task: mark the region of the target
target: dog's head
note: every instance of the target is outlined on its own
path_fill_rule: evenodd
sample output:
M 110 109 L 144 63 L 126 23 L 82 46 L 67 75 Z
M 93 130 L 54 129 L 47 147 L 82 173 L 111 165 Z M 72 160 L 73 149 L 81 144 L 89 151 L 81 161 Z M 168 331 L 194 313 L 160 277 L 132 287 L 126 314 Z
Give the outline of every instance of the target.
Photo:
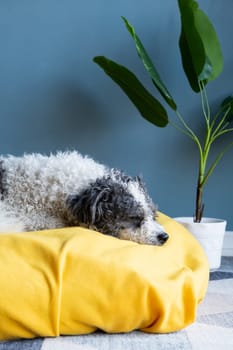
M 161 245 L 167 241 L 168 236 L 160 225 L 155 221 L 156 210 L 151 199 L 148 195 L 145 187 L 139 177 L 133 178 L 126 175 L 114 169 L 109 176 L 98 179 L 87 188 L 78 194 L 72 194 L 67 197 L 67 206 L 75 220 L 79 225 L 88 227 L 96 230 L 100 232 L 124 239 L 131 240 L 139 243 Z

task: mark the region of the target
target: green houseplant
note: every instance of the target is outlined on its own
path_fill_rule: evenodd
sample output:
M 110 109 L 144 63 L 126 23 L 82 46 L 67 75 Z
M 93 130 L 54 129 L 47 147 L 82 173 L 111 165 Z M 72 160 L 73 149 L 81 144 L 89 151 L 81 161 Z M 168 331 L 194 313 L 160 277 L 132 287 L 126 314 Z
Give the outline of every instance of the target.
M 214 161 L 209 164 L 209 157 L 213 144 L 220 138 L 222 138 L 233 131 L 231 124 L 233 120 L 233 96 L 229 96 L 225 98 L 216 114 L 212 115 L 210 108 L 206 87 L 208 83 L 218 77 L 222 71 L 223 67 L 223 59 L 219 42 L 214 28 L 208 17 L 199 7 L 198 3 L 193 0 L 178 0 L 178 4 L 181 21 L 181 29 L 178 46 L 180 51 L 182 62 L 182 66 L 191 88 L 196 93 L 200 93 L 200 100 L 202 115 L 202 122 L 205 128 L 205 132 L 204 137 L 198 136 L 194 130 L 187 123 L 179 111 L 175 100 L 163 82 L 153 62 L 135 31 L 134 27 L 123 16 L 122 18 L 127 29 L 134 41 L 138 55 L 151 79 L 154 86 L 163 99 L 165 103 L 174 113 L 174 119 L 168 119 L 168 113 L 163 104 L 146 89 L 133 72 L 121 65 L 103 56 L 97 56 L 93 59 L 114 82 L 118 84 L 138 110 L 142 117 L 156 126 L 160 127 L 164 127 L 169 123 L 176 129 L 183 134 L 192 139 L 197 147 L 199 157 L 197 186 L 196 191 L 196 202 L 194 222 L 200 223 L 202 219 L 204 209 L 203 198 L 203 189 L 218 163 L 227 151 L 233 144 L 233 142 L 229 142 L 217 155 Z

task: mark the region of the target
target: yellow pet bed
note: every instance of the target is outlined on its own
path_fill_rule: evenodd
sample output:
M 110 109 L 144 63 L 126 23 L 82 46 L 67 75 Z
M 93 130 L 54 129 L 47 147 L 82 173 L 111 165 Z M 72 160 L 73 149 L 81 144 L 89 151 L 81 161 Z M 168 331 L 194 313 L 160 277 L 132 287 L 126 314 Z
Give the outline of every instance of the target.
M 127 332 L 137 329 L 147 332 L 162 333 L 180 330 L 194 321 L 198 304 L 204 297 L 208 282 L 209 272 L 207 260 L 200 245 L 182 226 L 163 214 L 159 214 L 159 222 L 164 226 L 170 237 L 166 244 L 161 247 L 142 245 L 133 242 L 121 240 L 82 228 L 69 228 L 17 234 L 0 234 L 0 339 L 27 338 L 50 336 L 82 334 L 93 332 L 98 329 L 108 332 Z

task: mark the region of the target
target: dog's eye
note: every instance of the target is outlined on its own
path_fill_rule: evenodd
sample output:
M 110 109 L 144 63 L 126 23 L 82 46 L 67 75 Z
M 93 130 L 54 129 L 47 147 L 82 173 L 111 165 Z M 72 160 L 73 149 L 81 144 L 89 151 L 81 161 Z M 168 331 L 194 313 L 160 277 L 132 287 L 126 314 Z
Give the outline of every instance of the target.
M 134 216 L 136 217 L 131 217 L 132 222 L 133 222 L 136 227 L 140 227 L 142 223 L 143 219 L 142 217 Z

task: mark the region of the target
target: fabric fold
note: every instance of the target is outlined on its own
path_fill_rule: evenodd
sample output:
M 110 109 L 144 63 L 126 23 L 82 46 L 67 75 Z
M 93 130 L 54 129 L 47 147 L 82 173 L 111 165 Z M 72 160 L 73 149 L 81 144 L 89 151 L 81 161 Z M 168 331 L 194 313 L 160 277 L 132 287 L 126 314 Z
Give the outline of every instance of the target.
M 164 214 L 159 213 L 158 221 L 164 226 L 170 237 L 166 244 L 160 247 L 139 244 L 104 235 L 94 231 L 78 227 L 13 234 L 0 234 L 0 340 L 64 335 L 87 334 L 99 329 L 110 333 L 127 332 L 137 329 L 147 332 L 162 333 L 177 331 L 194 322 L 198 305 L 205 295 L 208 283 L 209 273 L 208 261 L 200 245 L 185 228 Z

